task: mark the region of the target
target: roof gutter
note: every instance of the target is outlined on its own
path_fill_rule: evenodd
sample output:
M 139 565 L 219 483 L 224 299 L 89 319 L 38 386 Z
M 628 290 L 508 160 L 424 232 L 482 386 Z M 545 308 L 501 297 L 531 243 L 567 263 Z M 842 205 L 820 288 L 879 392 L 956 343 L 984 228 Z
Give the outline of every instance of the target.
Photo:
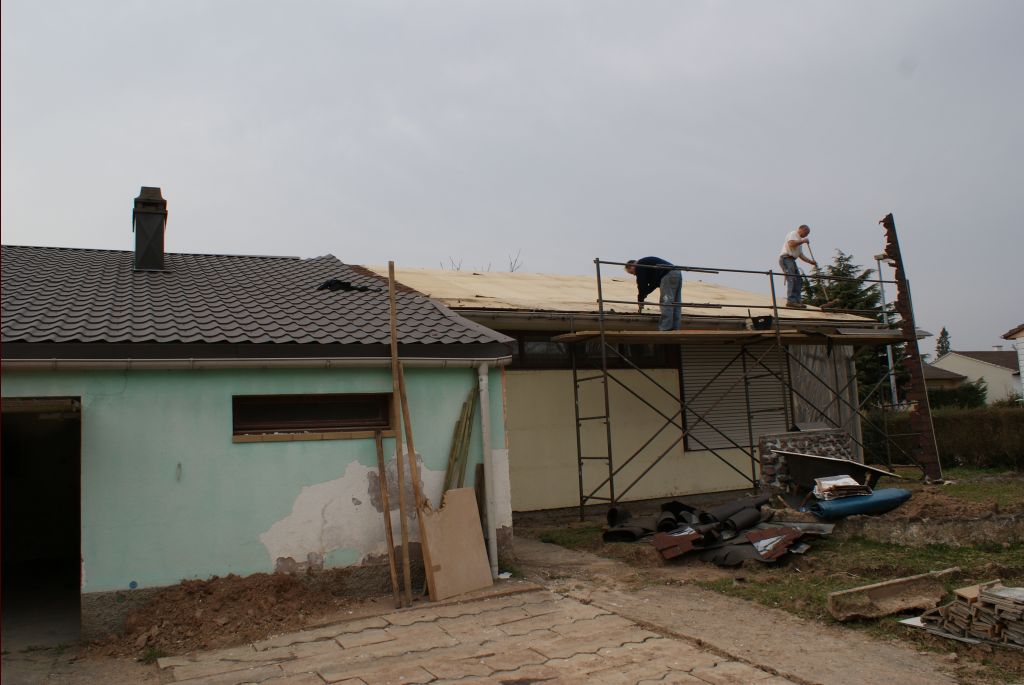
M 7 371 L 150 370 L 211 370 L 234 369 L 302 369 L 389 368 L 391 363 L 390 358 L 372 357 L 336 357 L 332 358 L 290 358 L 212 359 L 194 358 L 172 359 L 11 359 L 3 361 L 3 369 Z M 473 368 L 483 364 L 506 367 L 512 360 L 511 355 L 497 358 L 424 358 L 412 357 L 402 358 L 403 365 L 408 368 Z

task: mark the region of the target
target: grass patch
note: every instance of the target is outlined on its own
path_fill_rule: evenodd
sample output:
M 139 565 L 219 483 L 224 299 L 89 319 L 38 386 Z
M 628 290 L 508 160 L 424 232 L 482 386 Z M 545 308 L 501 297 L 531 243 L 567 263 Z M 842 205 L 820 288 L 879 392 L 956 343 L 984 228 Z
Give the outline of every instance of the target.
M 554 544 L 570 549 L 591 551 L 599 547 L 602 543 L 601 539 L 602 527 L 594 524 L 582 524 L 568 527 L 547 529 L 539 531 L 537 537 L 543 542 Z
M 937 489 L 945 496 L 967 502 L 989 504 L 996 504 L 1001 509 L 1024 509 L 1024 474 L 1003 469 L 986 469 L 965 467 L 943 468 L 943 477 L 949 483 L 942 485 L 926 485 L 919 481 L 920 471 L 914 467 L 898 466 L 892 470 L 912 480 L 889 483 L 886 487 L 900 487 L 915 491 L 926 489 Z
M 827 611 L 827 595 L 832 592 L 897 578 L 958 566 L 962 573 L 947 582 L 947 591 L 978 582 L 1000 578 L 1009 584 L 1018 584 L 1024 580 L 1024 545 L 971 547 L 954 547 L 946 545 L 932 545 L 916 548 L 857 538 L 841 541 L 826 538 L 813 543 L 812 551 L 807 557 L 793 559 L 787 564 L 750 569 L 751 573 L 738 582 L 733 579 L 714 580 L 703 584 L 710 589 L 792 611 L 803 616 L 832 620 Z
M 1024 479 L 1014 475 L 1008 477 L 1005 471 L 957 468 L 944 470 L 944 477 L 954 483 L 942 486 L 943 492 L 952 497 L 972 502 L 995 503 L 1001 508 L 1024 505 Z

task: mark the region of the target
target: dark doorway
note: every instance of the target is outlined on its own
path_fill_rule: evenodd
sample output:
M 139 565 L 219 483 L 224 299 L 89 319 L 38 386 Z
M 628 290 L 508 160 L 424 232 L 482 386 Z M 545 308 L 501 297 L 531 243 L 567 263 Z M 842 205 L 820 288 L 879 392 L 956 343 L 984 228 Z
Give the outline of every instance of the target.
M 0 457 L 2 464 L 2 548 L 3 642 L 5 651 L 18 651 L 30 647 L 64 644 L 78 640 L 80 615 L 80 529 L 81 418 L 79 401 L 75 398 L 3 398 Z

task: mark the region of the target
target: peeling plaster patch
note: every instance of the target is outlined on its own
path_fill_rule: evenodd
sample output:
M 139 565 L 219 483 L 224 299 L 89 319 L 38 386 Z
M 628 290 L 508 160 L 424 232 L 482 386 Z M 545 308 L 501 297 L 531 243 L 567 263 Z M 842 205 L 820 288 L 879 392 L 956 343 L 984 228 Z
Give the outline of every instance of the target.
M 387 555 L 376 470 L 354 461 L 348 465 L 340 478 L 304 487 L 300 491 L 288 516 L 276 522 L 259 537 L 275 570 L 293 571 L 323 566 L 325 558 L 331 561 L 352 558 L 359 564 L 372 555 Z M 423 464 L 421 456 L 416 454 L 423 494 L 435 504 L 440 498 L 444 472 L 427 469 Z M 385 466 L 388 476 L 392 524 L 397 536 L 400 526 L 397 491 L 397 465 L 392 458 Z M 406 498 L 410 540 L 419 540 L 411 487 L 407 471 L 406 478 Z M 344 555 L 332 553 L 338 550 L 352 550 Z
M 397 463 L 394 459 L 385 464 L 385 469 L 388 488 L 388 495 L 390 510 L 395 513 L 400 510 L 399 496 Z M 379 473 L 374 469 L 368 471 L 367 476 L 366 492 L 374 508 L 379 512 L 383 512 L 383 506 L 380 495 Z M 420 491 L 430 498 L 432 503 L 439 499 L 442 483 L 438 483 L 436 496 L 431 496 L 435 492 L 426 488 L 424 482 L 425 473 L 421 457 L 417 453 L 417 462 L 420 479 Z M 410 520 L 415 517 L 415 512 L 410 505 L 413 501 L 413 488 L 407 465 L 404 481 L 405 499 Z

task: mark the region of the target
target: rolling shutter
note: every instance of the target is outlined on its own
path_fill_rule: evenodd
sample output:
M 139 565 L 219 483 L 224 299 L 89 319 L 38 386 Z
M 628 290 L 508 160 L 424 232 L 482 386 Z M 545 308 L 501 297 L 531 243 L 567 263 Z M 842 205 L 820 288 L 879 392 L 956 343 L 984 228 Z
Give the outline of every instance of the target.
M 686 449 L 695 450 L 746 447 L 750 442 L 747 423 L 747 408 L 744 390 L 743 362 L 740 358 L 741 347 L 737 345 L 683 344 L 681 348 L 683 367 L 685 396 L 688 407 L 708 419 L 704 423 L 691 411 L 685 412 L 689 431 Z M 749 379 L 751 420 L 755 445 L 760 434 L 787 430 L 783 409 L 784 393 L 782 382 L 757 363 L 756 359 L 782 377 L 783 353 L 769 343 L 747 346 L 747 375 Z

